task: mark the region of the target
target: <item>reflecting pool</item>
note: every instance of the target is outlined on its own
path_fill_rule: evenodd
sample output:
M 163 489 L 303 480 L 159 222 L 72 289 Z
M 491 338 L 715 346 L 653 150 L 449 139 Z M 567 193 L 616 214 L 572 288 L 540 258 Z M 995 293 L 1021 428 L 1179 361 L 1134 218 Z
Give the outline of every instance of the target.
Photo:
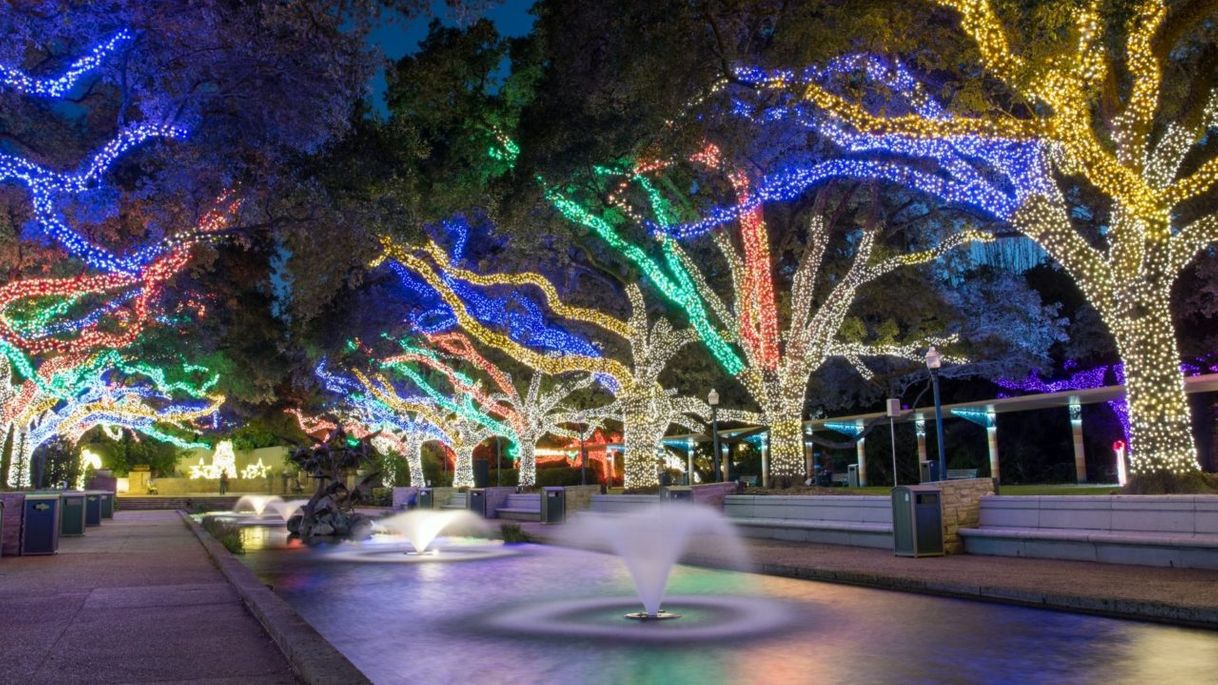
M 623 619 L 621 608 L 638 605 L 629 575 L 616 556 L 536 545 L 514 546 L 516 554 L 453 564 L 359 563 L 334 554 L 350 547 L 311 548 L 264 536 L 242 560 L 376 683 L 653 683 L 703 685 L 722 683 L 1212 683 L 1218 664 L 1218 636 L 1211 632 L 1032 609 L 683 566 L 674 569 L 665 608 L 684 615 L 680 620 L 641 624 Z M 724 619 L 722 604 L 707 611 L 693 600 L 706 597 L 755 598 L 759 615 L 784 614 L 755 632 L 651 642 L 624 637 L 620 630 L 692 630 Z M 595 626 L 597 630 L 553 630 L 544 625 L 553 620 Z M 683 609 L 682 596 L 695 598 Z

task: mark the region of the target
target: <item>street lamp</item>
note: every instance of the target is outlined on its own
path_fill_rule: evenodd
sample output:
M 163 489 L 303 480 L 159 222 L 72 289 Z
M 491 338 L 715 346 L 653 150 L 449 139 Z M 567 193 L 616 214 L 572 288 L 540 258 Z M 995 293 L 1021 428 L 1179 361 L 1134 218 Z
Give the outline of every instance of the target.
M 935 347 L 931 345 L 926 354 L 925 361 L 931 377 L 935 409 L 938 455 L 938 480 L 946 480 L 946 462 L 942 414 L 938 375 L 942 362 L 942 356 Z
M 720 456 L 719 440 L 717 426 L 717 406 L 719 402 L 719 395 L 714 388 L 708 393 L 707 402 L 711 409 L 712 436 L 713 450 L 713 457 L 712 461 L 715 473 L 713 475 L 712 482 L 719 482 L 722 478 L 720 463 L 721 454 Z

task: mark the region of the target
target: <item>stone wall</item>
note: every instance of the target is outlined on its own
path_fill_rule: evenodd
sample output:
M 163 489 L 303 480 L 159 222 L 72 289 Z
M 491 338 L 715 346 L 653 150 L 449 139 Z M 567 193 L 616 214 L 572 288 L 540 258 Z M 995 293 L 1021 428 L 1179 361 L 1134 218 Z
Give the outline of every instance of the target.
M 219 479 L 196 479 L 177 477 L 168 478 L 157 478 L 152 481 L 157 490 L 157 495 L 168 496 L 175 496 L 191 494 L 219 494 Z M 282 481 L 276 474 L 268 477 L 252 479 L 230 478 L 228 484 L 228 492 L 239 494 L 288 494 L 283 492 Z M 137 495 L 145 493 L 132 489 L 128 494 Z M 311 493 L 310 487 L 306 485 L 306 495 Z
M 724 505 L 724 497 L 737 494 L 738 485 L 734 482 L 724 482 L 722 483 L 696 484 L 692 486 L 692 498 L 695 503 L 707 505 L 722 510 Z
M 0 524 L 0 555 L 7 557 L 20 555 L 20 540 L 22 516 L 25 497 L 24 493 L 17 492 L 15 493 L 0 493 L 0 499 L 4 504 L 3 518 Z
M 585 511 L 591 508 L 592 496 L 600 494 L 601 489 L 600 485 L 583 485 L 579 486 L 565 486 L 566 508 L 567 514 L 578 511 Z
M 961 528 L 974 528 L 980 525 L 981 497 L 995 494 L 994 481 L 989 478 L 978 478 L 932 482 L 925 484 L 941 489 L 944 536 L 944 549 L 949 554 L 964 553 L 964 544 L 957 531 Z

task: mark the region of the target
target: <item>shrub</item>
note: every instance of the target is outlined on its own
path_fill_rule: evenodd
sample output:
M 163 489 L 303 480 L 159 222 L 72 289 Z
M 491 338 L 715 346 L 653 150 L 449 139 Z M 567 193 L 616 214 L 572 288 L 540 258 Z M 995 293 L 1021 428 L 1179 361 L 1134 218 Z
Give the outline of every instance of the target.
M 531 537 L 525 532 L 519 524 L 515 523 L 503 523 L 500 527 L 501 534 L 505 543 L 526 543 L 531 541 Z
M 201 525 L 213 538 L 219 542 L 232 554 L 243 554 L 245 550 L 240 529 L 236 526 L 224 522 L 214 517 L 204 516 Z

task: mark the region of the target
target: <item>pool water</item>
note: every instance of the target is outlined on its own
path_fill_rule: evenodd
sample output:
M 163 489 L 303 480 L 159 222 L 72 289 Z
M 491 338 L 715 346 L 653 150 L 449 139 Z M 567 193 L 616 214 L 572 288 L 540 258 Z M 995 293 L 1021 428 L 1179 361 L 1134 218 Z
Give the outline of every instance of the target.
M 1218 682 L 1218 634 L 1206 631 L 1026 608 L 683 566 L 673 569 L 668 595 L 753 596 L 763 612 L 774 602 L 784 614 L 783 626 L 752 637 L 653 644 L 612 636 L 581 636 L 581 630 L 515 631 L 494 627 L 496 618 L 551 602 L 617 597 L 628 611 L 635 603 L 628 575 L 619 560 L 606 554 L 535 545 L 511 546 L 513 554 L 449 563 L 364 563 L 352 559 L 350 544 L 329 548 L 282 545 L 270 535 L 242 558 L 246 564 L 376 683 L 580 683 L 648 683 L 704 685 L 719 683 L 1169 683 L 1173 684 Z M 664 605 L 684 618 L 644 625 L 626 620 L 617 606 L 567 612 L 562 620 L 643 630 L 674 630 L 715 619 L 716 611 L 697 607 L 683 610 L 678 597 Z

